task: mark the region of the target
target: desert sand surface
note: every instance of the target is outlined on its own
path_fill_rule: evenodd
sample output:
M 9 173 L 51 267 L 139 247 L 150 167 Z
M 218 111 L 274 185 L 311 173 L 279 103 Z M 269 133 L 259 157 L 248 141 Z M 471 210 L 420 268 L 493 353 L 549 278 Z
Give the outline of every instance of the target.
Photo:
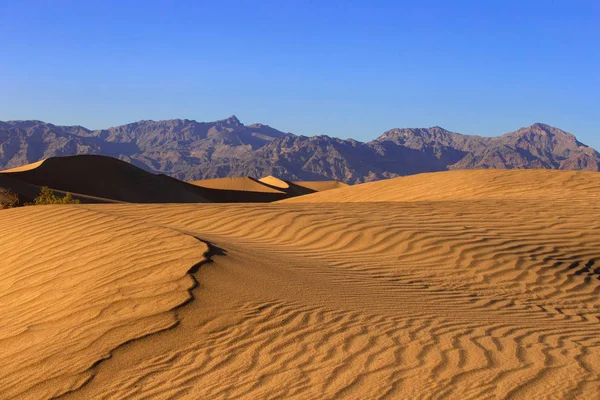
M 0 211 L 1 296 L 4 304 L 0 312 L 0 342 L 4 351 L 0 371 L 0 398 L 45 398 L 63 393 L 65 399 L 261 399 L 265 398 L 341 399 L 533 399 L 596 399 L 600 397 L 600 217 L 598 174 L 551 171 L 467 171 L 423 175 L 332 190 L 286 201 L 267 204 L 121 204 L 33 207 Z
M 324 191 L 344 187 L 348 187 L 349 185 L 345 183 L 339 181 L 333 180 L 326 181 L 295 181 L 291 183 L 309 189 L 313 190 L 316 192 Z
M 254 192 L 277 193 L 283 193 L 280 191 L 272 188 L 255 179 L 248 177 L 240 177 L 236 178 L 221 178 L 201 180 L 192 181 L 188 182 L 197 186 L 213 189 L 228 190 L 249 191 Z
M 188 272 L 204 260 L 207 245 L 189 235 L 75 206 L 39 206 L 5 210 L 0 215 L 0 254 L 1 260 L 0 287 L 1 309 L 0 340 L 2 351 L 0 355 L 0 398 L 51 398 L 79 387 L 92 377 L 92 366 L 110 355 L 110 351 L 122 344 L 160 330 L 171 328 L 177 323 L 174 309 L 190 299 L 195 282 Z
M 268 176 L 264 177 L 263 177 L 259 179 L 259 181 L 267 185 L 281 189 L 287 189 L 290 187 L 289 183 L 284 180 L 271 175 Z
M 475 200 L 488 199 L 506 199 L 511 198 L 524 199 L 572 200 L 576 201 L 585 200 L 596 201 L 600 199 L 600 173 L 587 171 L 533 170 L 495 170 L 461 170 L 420 174 L 346 187 L 339 190 L 314 194 L 300 199 L 288 199 L 289 202 L 361 202 L 418 201 Z
M 268 176 L 259 179 L 255 179 L 250 177 L 228 178 L 222 178 L 191 181 L 189 183 L 205 189 L 210 190 L 219 194 L 218 199 L 214 199 L 212 193 L 204 193 L 204 195 L 210 202 L 271 202 L 327 190 L 348 186 L 348 185 L 338 181 L 307 181 L 291 182 L 272 176 Z
M 28 171 L 36 168 L 42 165 L 46 160 L 47 159 L 43 159 L 39 161 L 34 163 L 28 164 L 13 168 L 0 171 L 0 172 L 5 173 L 10 173 Z
M 287 181 L 271 175 L 259 179 L 260 182 L 264 184 L 280 190 L 286 193 L 291 197 L 300 196 L 316 192 L 340 188 L 349 186 L 348 184 L 335 180 L 313 181 Z
M 288 193 L 277 188 L 266 185 L 256 179 L 249 177 L 240 177 L 236 178 L 221 178 L 191 181 L 188 183 L 206 191 L 202 194 L 211 202 L 228 202 L 232 203 L 245 202 L 272 202 L 281 200 L 289 197 Z

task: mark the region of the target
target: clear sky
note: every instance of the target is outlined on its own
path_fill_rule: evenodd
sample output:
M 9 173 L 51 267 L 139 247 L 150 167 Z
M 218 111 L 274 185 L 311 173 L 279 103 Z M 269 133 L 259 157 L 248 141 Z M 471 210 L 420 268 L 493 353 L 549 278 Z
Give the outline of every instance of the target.
M 600 0 L 364 1 L 223 1 L 134 1 L 0 0 L 0 120 L 38 119 L 57 124 L 79 124 L 91 128 L 104 128 L 143 119 L 185 118 L 208 122 L 235 114 L 243 123 L 263 122 L 284 131 L 307 135 L 325 134 L 368 141 L 390 128 L 439 126 L 464 134 L 499 135 L 540 121 L 574 133 L 581 141 L 600 149 Z

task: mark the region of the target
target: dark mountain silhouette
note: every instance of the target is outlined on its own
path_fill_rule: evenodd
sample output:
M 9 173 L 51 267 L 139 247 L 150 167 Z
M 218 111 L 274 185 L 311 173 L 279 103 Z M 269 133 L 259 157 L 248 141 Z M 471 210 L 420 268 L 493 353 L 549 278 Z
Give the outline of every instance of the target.
M 263 124 L 244 125 L 233 116 L 223 120 L 212 122 L 198 122 L 190 120 L 141 121 L 112 128 L 93 131 L 80 126 L 58 126 L 39 121 L 16 121 L 0 122 L 0 169 L 11 168 L 56 156 L 83 154 L 101 154 L 118 158 L 154 173 L 160 173 L 184 180 L 226 177 L 274 175 L 289 180 L 316 180 L 335 179 L 350 183 L 357 183 L 418 173 L 456 169 L 497 168 L 527 168 L 600 170 L 600 153 L 581 143 L 571 134 L 550 126 L 538 123 L 498 137 L 485 137 L 457 134 L 438 127 L 414 129 L 391 129 L 369 143 L 322 136 L 307 137 L 282 132 Z

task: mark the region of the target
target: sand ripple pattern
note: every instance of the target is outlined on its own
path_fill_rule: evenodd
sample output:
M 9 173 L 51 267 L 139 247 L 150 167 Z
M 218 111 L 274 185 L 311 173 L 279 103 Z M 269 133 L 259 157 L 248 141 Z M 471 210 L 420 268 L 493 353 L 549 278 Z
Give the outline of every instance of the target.
M 600 206 L 566 201 L 506 200 L 487 199 L 462 201 L 319 204 L 156 206 L 92 206 L 108 214 L 176 230 L 208 240 L 226 253 L 195 275 L 201 286 L 194 291 L 195 301 L 181 309 L 181 325 L 171 332 L 160 333 L 126 347 L 96 369 L 97 376 L 71 398 L 214 398 L 221 399 L 274 398 L 320 399 L 325 398 L 390 399 L 600 398 Z
M 188 301 L 195 282 L 187 272 L 203 258 L 208 246 L 189 236 L 164 228 L 84 209 L 78 206 L 41 206 L 7 210 L 0 213 L 0 305 L 0 399 L 26 399 L 51 398 L 76 389 L 85 384 L 92 376 L 94 365 L 110 356 L 112 350 L 129 341 L 174 326 L 177 321 L 173 309 Z

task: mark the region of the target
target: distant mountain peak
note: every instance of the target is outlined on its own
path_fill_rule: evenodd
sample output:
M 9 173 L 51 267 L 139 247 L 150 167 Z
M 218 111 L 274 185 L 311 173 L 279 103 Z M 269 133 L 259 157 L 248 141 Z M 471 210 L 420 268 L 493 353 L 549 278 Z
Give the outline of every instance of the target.
M 537 122 L 533 124 L 532 123 L 531 128 L 542 128 L 540 129 L 552 128 L 552 127 L 546 124 L 538 122 Z
M 532 126 L 526 127 L 520 129 L 514 132 L 502 136 L 527 135 L 533 135 L 539 137 L 553 137 L 557 140 L 564 140 L 572 142 L 576 142 L 576 137 L 570 133 L 543 123 L 534 123 Z
M 238 118 L 234 115 L 222 120 L 216 121 L 217 123 L 221 123 L 224 125 L 235 126 L 239 126 L 243 125 Z

